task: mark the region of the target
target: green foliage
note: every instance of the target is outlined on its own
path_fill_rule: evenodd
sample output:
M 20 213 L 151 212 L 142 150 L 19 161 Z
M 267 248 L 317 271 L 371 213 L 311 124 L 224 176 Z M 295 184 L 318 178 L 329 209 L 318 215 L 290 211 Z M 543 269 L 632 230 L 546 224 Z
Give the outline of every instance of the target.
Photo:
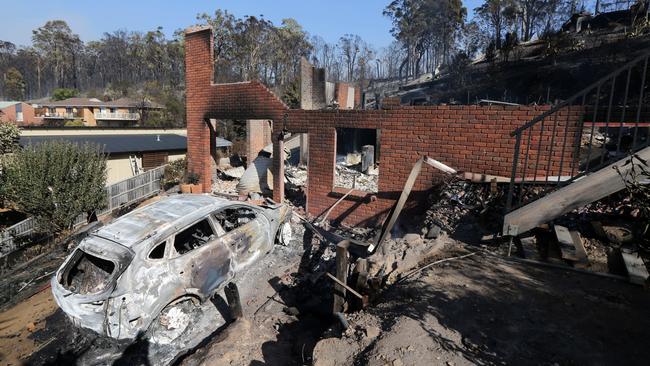
M 186 174 L 185 181 L 189 184 L 198 184 L 200 181 L 200 175 L 197 173 L 193 172 L 189 172 Z
M 80 127 L 84 126 L 83 121 L 79 119 L 73 119 L 75 120 L 71 120 L 65 121 L 64 126 L 67 127 Z
M 617 165 L 614 167 L 617 172 L 625 184 L 630 203 L 633 208 L 639 211 L 639 216 L 643 223 L 643 229 L 641 237 L 637 244 L 650 251 L 650 229 L 650 187 L 647 183 L 650 178 L 650 166 L 648 162 L 637 155 L 633 154 L 624 162 L 623 166 L 630 165 L 630 169 L 626 173 L 622 173 Z
M 161 85 L 159 81 L 149 81 L 144 83 L 141 88 L 131 93 L 130 96 L 138 101 L 138 106 L 141 117 L 140 123 L 144 126 L 158 128 L 177 128 L 185 126 L 185 104 L 181 94 L 168 86 Z M 161 110 L 155 110 L 144 108 L 152 102 L 160 103 L 164 108 Z
M 78 95 L 78 91 L 75 89 L 62 88 L 58 88 L 53 90 L 52 95 L 52 99 L 56 101 L 63 100 L 74 97 Z
M 186 173 L 187 162 L 185 158 L 176 160 L 169 163 L 165 168 L 163 178 L 163 185 L 167 188 L 177 184 L 181 183 Z
M 20 132 L 18 128 L 15 124 L 7 122 L 0 122 L 0 207 L 4 207 L 4 200 L 6 188 L 4 162 L 10 155 L 9 154 L 15 151 L 19 148 L 19 144 Z
M 39 64 L 44 65 L 49 75 L 53 78 L 54 86 L 61 88 L 78 85 L 78 74 L 76 71 L 78 60 L 83 53 L 83 43 L 77 34 L 74 34 L 65 21 L 61 20 L 50 20 L 43 26 L 33 31 L 32 39 L 34 48 L 39 58 Z
M 22 73 L 14 67 L 10 67 L 5 74 L 5 86 L 7 97 L 11 100 L 21 101 L 24 100 L 25 92 L 25 84 Z
M 237 18 L 228 12 L 217 9 L 213 16 L 206 13 L 198 15 L 197 19 L 212 26 L 214 39 L 215 82 L 226 82 L 250 80 L 258 79 L 271 86 L 285 85 L 297 75 L 297 66 L 301 56 L 308 56 L 312 47 L 307 38 L 307 34 L 294 19 L 283 19 L 281 25 L 277 26 L 262 17 L 248 16 Z
M 36 218 L 39 231 L 48 232 L 59 232 L 69 228 L 80 213 L 93 211 L 105 207 L 106 157 L 98 146 L 89 144 L 80 145 L 61 141 L 54 141 L 29 146 L 15 153 L 5 162 L 4 169 L 5 175 L 6 197 L 18 210 Z
M 282 99 L 290 108 L 295 109 L 300 108 L 300 91 L 299 84 L 298 80 L 294 80 L 294 81 L 287 85 L 282 95 Z
M 18 144 L 20 137 L 20 131 L 18 127 L 14 124 L 10 122 L 0 122 L 0 155 L 10 153 L 16 151 L 19 145 Z

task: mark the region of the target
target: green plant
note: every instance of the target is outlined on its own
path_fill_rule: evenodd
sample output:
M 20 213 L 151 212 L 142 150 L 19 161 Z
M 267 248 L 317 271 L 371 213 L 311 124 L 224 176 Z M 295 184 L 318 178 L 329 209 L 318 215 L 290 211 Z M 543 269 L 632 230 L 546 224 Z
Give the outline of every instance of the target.
M 19 145 L 18 143 L 20 138 L 20 131 L 18 127 L 14 124 L 10 122 L 0 122 L 0 155 L 5 154 L 11 153 L 17 150 Z
M 73 119 L 75 120 L 69 120 L 64 123 L 64 126 L 69 127 L 79 127 L 84 126 L 84 124 L 82 120 L 78 119 Z
M 185 175 L 186 171 L 186 165 L 187 163 L 185 158 L 173 161 L 166 166 L 164 171 L 163 180 L 163 185 L 167 188 L 180 183 Z
M 53 90 L 52 95 L 52 99 L 56 101 L 63 100 L 74 97 L 78 95 L 78 91 L 76 89 L 62 88 L 58 88 Z
M 624 182 L 629 199 L 630 205 L 639 212 L 639 218 L 643 221 L 641 233 L 642 238 L 637 243 L 647 250 L 650 249 L 650 239 L 648 237 L 650 226 L 650 185 L 647 184 L 650 180 L 650 167 L 647 161 L 641 158 L 638 155 L 634 154 L 627 159 L 621 167 L 630 165 L 629 171 L 622 173 L 618 166 L 613 167 Z
M 18 210 L 36 218 L 38 232 L 59 232 L 70 228 L 76 217 L 83 212 L 90 213 L 103 207 L 106 203 L 105 187 L 106 177 L 106 156 L 97 145 L 87 144 L 80 145 L 61 141 L 53 141 L 29 146 L 18 151 L 5 161 L 4 166 L 6 197 Z
M 190 172 L 186 174 L 186 179 L 185 179 L 188 184 L 198 184 L 200 181 L 200 175 L 194 172 Z

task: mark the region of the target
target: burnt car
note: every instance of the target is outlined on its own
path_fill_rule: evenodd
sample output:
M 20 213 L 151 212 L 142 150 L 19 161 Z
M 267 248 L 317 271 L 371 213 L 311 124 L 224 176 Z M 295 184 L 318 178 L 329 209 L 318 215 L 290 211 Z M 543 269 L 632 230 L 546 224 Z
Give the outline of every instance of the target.
M 239 273 L 273 249 L 276 240 L 287 240 L 290 235 L 290 209 L 284 205 L 257 206 L 207 195 L 190 195 L 184 194 L 169 197 L 135 210 L 94 231 L 84 238 L 64 262 L 51 281 L 53 295 L 57 303 L 74 324 L 115 339 L 133 339 L 142 335 L 150 335 L 153 329 L 165 330 L 178 335 L 189 326 L 189 309 L 199 307 Z

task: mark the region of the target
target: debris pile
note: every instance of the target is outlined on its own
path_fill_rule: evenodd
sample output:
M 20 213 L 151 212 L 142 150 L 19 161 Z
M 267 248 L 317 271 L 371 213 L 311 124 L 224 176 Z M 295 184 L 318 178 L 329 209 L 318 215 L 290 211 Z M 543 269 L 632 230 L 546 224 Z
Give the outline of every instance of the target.
M 308 174 L 306 167 L 302 166 L 286 165 L 285 168 L 285 198 L 296 208 L 304 208 L 306 204 L 306 191 Z
M 237 186 L 241 177 L 239 173 L 243 174 L 243 167 L 237 167 L 224 170 L 217 169 L 213 177 L 212 193 L 217 193 L 231 195 L 238 195 Z
M 361 165 L 347 166 L 341 163 L 336 163 L 335 186 L 345 188 L 358 190 L 368 192 L 378 192 L 378 171 L 375 169 L 369 169 L 367 175 L 359 170 L 353 168 Z
M 286 180 L 284 181 L 291 184 L 296 187 L 305 187 L 307 182 L 307 170 L 304 166 L 285 165 L 285 176 Z
M 505 201 L 507 187 L 503 185 L 479 183 L 472 183 L 453 177 L 434 188 L 429 196 L 429 207 L 426 213 L 425 226 L 429 232 L 435 225 L 452 234 L 462 223 L 477 222 L 483 225 L 486 231 L 495 232 L 501 229 L 502 214 Z

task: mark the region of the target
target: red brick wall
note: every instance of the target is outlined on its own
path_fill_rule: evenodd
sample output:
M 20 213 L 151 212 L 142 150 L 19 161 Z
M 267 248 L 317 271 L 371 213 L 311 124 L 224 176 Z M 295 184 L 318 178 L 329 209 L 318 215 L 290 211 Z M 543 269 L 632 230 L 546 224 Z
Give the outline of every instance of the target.
M 0 121 L 5 122 L 15 122 L 16 118 L 15 105 L 12 105 L 1 110 L 2 114 L 0 114 Z
M 38 125 L 42 124 L 42 118 L 35 117 L 35 110 L 30 104 L 22 103 L 23 121 L 18 123 L 16 120 L 16 104 L 3 109 L 2 110 L 3 113 L 0 116 L 0 121 L 5 122 L 16 122 L 16 124 L 21 126 L 28 125 Z
M 337 83 L 336 86 L 336 99 L 340 109 L 346 109 L 348 108 L 347 104 L 348 100 L 348 89 L 350 85 L 347 83 Z
M 374 195 L 361 193 L 350 197 L 336 207 L 330 218 L 354 225 L 373 224 L 382 218 L 398 197 L 414 162 L 423 155 L 427 155 L 461 171 L 510 176 L 515 141 L 509 133 L 549 108 L 548 107 L 464 106 L 395 106 L 385 102 L 385 110 L 290 110 L 264 86 L 258 82 L 212 85 L 211 80 L 212 66 L 210 46 L 212 37 L 207 29 L 186 33 L 186 72 L 188 136 L 188 159 L 190 168 L 202 173 L 204 187 L 209 188 L 209 131 L 203 119 L 210 118 L 253 119 L 273 119 L 274 156 L 279 156 L 280 148 L 277 140 L 283 130 L 309 134 L 309 148 L 307 210 L 312 217 L 323 213 L 341 196 L 340 189 L 334 189 L 334 165 L 337 127 L 381 129 L 379 172 L 379 193 Z M 570 126 L 565 140 L 564 128 L 550 128 L 553 122 L 547 122 L 541 137 L 535 128 L 531 137 L 531 154 L 527 165 L 532 169 L 537 146 L 541 146 L 542 154 L 551 155 L 552 164 L 548 174 L 558 174 L 559 146 L 575 142 L 575 131 L 580 111 L 571 111 L 555 123 Z M 422 194 L 429 188 L 436 172 L 426 165 L 414 188 L 414 195 Z M 283 177 L 278 174 L 283 165 L 282 159 L 274 159 L 274 200 L 283 198 Z M 339 84 L 339 98 L 347 99 L 347 85 Z M 564 160 L 574 151 L 567 147 Z M 526 149 L 528 140 L 523 138 L 522 151 Z M 555 148 L 549 149 L 552 141 Z
M 291 132 L 309 132 L 310 159 L 309 164 L 309 184 L 307 198 L 308 211 L 310 215 L 319 215 L 328 209 L 347 190 L 333 188 L 336 138 L 336 127 L 381 129 L 379 171 L 379 194 L 373 195 L 361 193 L 339 204 L 330 216 L 334 219 L 341 219 L 350 224 L 371 224 L 387 211 L 398 197 L 414 162 L 425 154 L 460 171 L 506 176 L 510 176 L 514 151 L 514 139 L 510 135 L 511 131 L 545 111 L 549 107 L 459 106 L 423 106 L 419 107 L 400 107 L 388 110 L 290 111 L 286 127 Z M 559 118 L 562 128 L 556 128 L 550 174 L 557 174 L 563 137 L 565 119 Z M 413 189 L 416 195 L 429 189 L 436 173 L 434 168 L 425 166 Z M 539 138 L 539 129 L 533 129 L 530 154 L 528 161 L 528 175 L 532 175 Z M 542 137 L 542 152 L 547 155 L 554 130 L 547 124 Z M 578 114 L 574 112 L 569 122 L 571 132 L 575 132 Z M 567 171 L 572 149 L 566 148 L 563 169 Z M 541 175 L 546 173 L 544 164 L 540 164 L 537 169 Z M 575 134 L 568 133 L 567 144 L 575 140 Z M 522 152 L 527 148 L 526 140 L 522 144 Z M 523 157 L 519 163 L 520 171 L 524 161 Z

